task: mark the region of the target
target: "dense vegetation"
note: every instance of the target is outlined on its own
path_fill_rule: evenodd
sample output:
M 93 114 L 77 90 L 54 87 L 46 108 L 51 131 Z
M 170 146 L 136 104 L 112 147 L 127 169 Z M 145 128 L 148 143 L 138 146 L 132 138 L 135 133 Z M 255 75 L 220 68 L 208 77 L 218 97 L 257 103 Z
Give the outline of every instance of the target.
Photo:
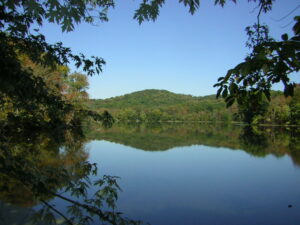
M 219 121 L 228 122 L 232 121 L 241 122 L 263 123 L 299 125 L 299 113 L 296 109 L 299 105 L 299 91 L 297 87 L 295 96 L 287 98 L 279 91 L 272 91 L 272 101 L 269 103 L 266 99 L 260 106 L 260 111 L 248 110 L 258 106 L 251 101 L 247 107 L 235 104 L 229 108 L 226 107 L 226 103 L 221 99 L 216 99 L 215 95 L 211 95 L 202 97 L 197 97 L 189 95 L 177 94 L 164 90 L 144 90 L 121 96 L 102 100 L 98 99 L 89 100 L 89 107 L 93 110 L 100 112 L 107 110 L 119 121 L 143 121 L 147 122 L 170 121 L 191 121 L 214 122 Z
M 20 129 L 30 128 L 32 129 L 37 128 L 54 127 L 58 125 L 73 126 L 79 125 L 84 109 L 84 102 L 88 97 L 86 90 L 88 86 L 87 76 L 79 73 L 70 73 L 68 67 L 64 66 L 58 66 L 54 69 L 49 67 L 44 67 L 34 63 L 25 55 L 19 55 L 21 70 L 26 71 L 31 74 L 29 78 L 40 83 L 40 86 L 35 89 L 19 90 L 20 96 L 8 94 L 10 93 L 1 92 L 0 97 L 0 125 L 3 130 L 16 126 Z M 39 91 L 43 92 L 43 96 L 35 96 Z M 27 101 L 23 102 L 25 98 Z

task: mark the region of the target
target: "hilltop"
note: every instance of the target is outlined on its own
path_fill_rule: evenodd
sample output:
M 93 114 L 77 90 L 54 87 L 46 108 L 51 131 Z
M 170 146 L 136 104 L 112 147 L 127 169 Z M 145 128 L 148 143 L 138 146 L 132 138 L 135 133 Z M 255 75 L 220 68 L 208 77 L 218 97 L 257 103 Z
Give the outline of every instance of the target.
M 214 95 L 210 95 L 202 97 L 196 97 L 191 95 L 179 94 L 164 90 L 150 89 L 135 92 L 121 96 L 114 97 L 105 99 L 90 99 L 90 106 L 94 109 L 106 108 L 107 109 L 122 109 L 127 108 L 142 109 L 163 108 L 172 106 L 177 105 L 186 105 L 189 103 L 196 104 L 207 101 L 216 103 L 224 102 L 221 100 L 217 100 Z

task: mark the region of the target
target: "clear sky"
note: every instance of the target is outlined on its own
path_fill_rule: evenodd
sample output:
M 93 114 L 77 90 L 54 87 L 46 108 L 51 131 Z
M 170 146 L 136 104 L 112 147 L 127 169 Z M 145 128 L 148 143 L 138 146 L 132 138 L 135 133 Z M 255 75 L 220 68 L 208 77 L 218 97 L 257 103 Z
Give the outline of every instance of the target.
M 213 4 L 214 0 L 202 0 L 199 10 L 194 15 L 190 15 L 185 7 L 176 0 L 167 0 L 156 22 L 144 22 L 141 26 L 132 18 L 135 10 L 138 6 L 139 0 L 120 0 L 116 2 L 116 8 L 109 12 L 109 22 L 93 26 L 89 24 L 82 24 L 76 27 L 75 31 L 68 33 L 62 33 L 58 26 L 46 24 L 41 30 L 46 36 L 48 41 L 52 43 L 62 41 L 66 47 L 71 47 L 75 54 L 81 52 L 88 56 L 94 55 L 103 57 L 107 63 L 102 74 L 89 78 L 90 86 L 89 93 L 91 98 L 107 98 L 145 89 L 165 89 L 177 93 L 190 94 L 196 96 L 215 94 L 216 90 L 212 87 L 216 82 L 218 77 L 225 75 L 227 70 L 233 67 L 242 61 L 249 50 L 244 46 L 247 38 L 244 30 L 246 26 L 251 25 L 256 21 L 257 10 L 253 12 L 256 5 L 245 0 L 237 4 L 228 2 L 224 8 Z M 277 0 L 274 4 L 272 12 L 262 17 L 262 21 L 269 25 L 272 36 L 277 39 L 285 32 L 291 33 L 293 16 L 299 14 L 300 8 L 283 20 L 275 21 L 289 14 L 296 6 L 300 4 L 300 0 Z M 300 82 L 299 74 L 294 74 L 293 80 Z M 275 89 L 281 88 L 280 84 L 276 85 Z

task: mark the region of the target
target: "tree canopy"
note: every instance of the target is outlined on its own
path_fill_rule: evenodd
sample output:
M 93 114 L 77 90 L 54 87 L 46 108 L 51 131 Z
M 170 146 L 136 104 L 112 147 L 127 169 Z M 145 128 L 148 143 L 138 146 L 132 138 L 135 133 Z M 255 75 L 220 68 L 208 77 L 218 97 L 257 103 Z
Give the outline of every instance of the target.
M 254 25 L 254 30 L 248 27 L 248 32 L 250 43 L 247 45 L 252 47 L 253 49 L 252 53 L 246 57 L 244 61 L 232 69 L 228 71 L 225 77 L 220 77 L 217 84 L 214 86 L 219 87 L 217 95 L 225 98 L 228 106 L 232 105 L 236 99 L 240 105 L 242 100 L 250 93 L 256 95 L 259 101 L 264 94 L 270 101 L 270 92 L 271 86 L 275 83 L 282 82 L 284 86 L 284 92 L 285 96 L 293 96 L 295 84 L 290 80 L 289 75 L 295 72 L 299 72 L 300 68 L 300 16 L 295 17 L 295 24 L 293 27 L 294 36 L 289 38 L 287 34 L 282 34 L 282 41 L 276 41 L 273 39 L 268 37 L 268 30 L 266 26 Z

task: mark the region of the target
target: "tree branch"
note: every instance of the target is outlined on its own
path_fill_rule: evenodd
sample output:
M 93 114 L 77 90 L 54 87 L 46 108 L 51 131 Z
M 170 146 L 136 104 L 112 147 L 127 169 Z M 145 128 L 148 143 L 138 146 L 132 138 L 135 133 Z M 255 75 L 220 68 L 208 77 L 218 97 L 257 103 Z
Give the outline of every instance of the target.
M 69 225 L 74 225 L 74 223 L 70 220 L 62 213 L 52 206 L 45 201 L 43 200 L 40 201 L 44 204 L 59 215 L 65 219 L 65 221 L 67 221 Z

